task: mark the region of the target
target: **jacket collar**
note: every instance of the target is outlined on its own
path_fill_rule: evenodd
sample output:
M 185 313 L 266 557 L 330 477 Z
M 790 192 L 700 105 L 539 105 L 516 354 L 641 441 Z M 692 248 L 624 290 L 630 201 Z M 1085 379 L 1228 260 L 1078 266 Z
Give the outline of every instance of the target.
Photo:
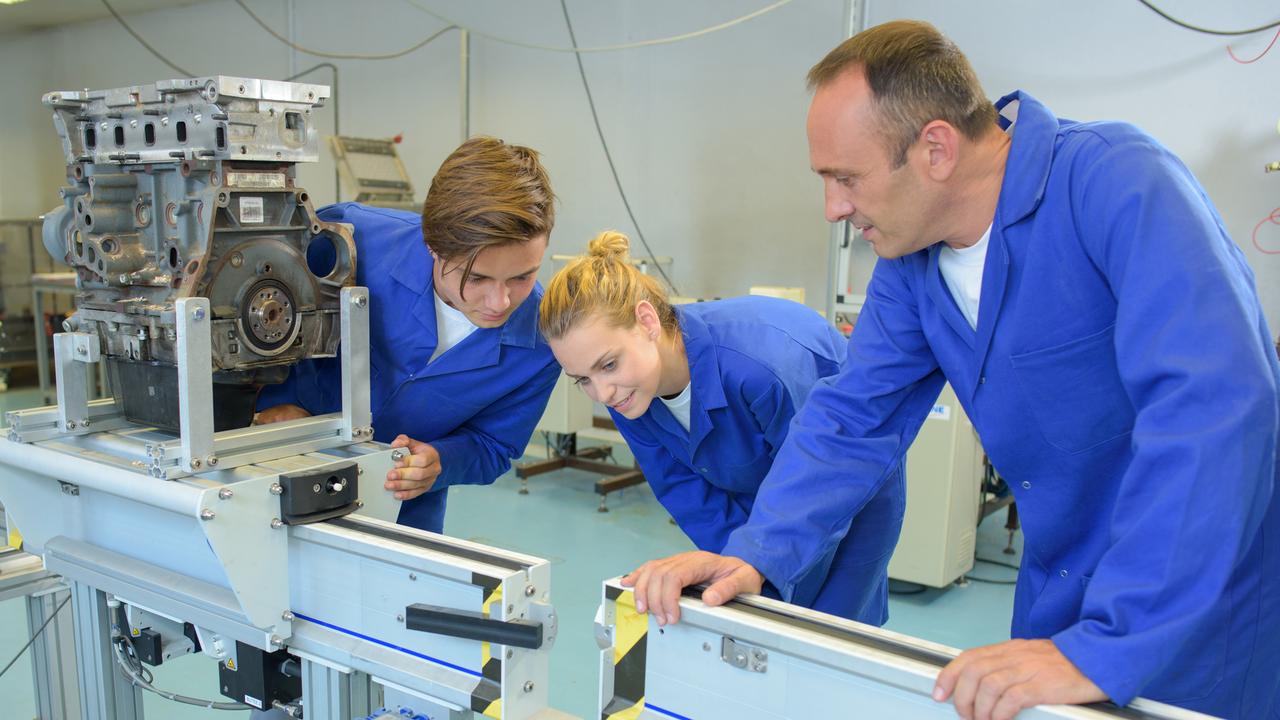
M 1020 221 L 1036 210 L 1043 198 L 1051 168 L 1059 125 L 1058 119 L 1042 103 L 1023 91 L 1015 91 L 995 102 L 1001 126 L 1003 130 L 1017 121 L 1006 166 L 997 208 L 996 222 L 1002 228 Z

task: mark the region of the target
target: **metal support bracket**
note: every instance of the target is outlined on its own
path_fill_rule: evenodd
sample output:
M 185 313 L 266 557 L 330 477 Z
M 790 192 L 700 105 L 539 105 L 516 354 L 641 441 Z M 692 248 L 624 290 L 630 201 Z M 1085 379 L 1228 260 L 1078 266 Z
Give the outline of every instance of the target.
M 765 650 L 737 641 L 725 635 L 721 643 L 721 659 L 732 666 L 752 672 L 763 673 L 767 672 L 768 664 L 768 654 Z
M 369 291 L 363 287 L 342 288 L 340 302 L 341 348 L 342 419 L 342 438 L 349 442 L 369 441 L 373 439 L 370 392 L 369 327 Z
M 89 425 L 88 392 L 88 380 L 85 364 L 99 362 L 100 352 L 96 336 L 85 333 L 64 332 L 54 334 L 55 366 L 58 408 L 58 429 L 64 433 L 83 433 Z
M 206 297 L 179 298 L 175 303 L 180 430 L 182 449 L 182 464 L 194 472 L 206 465 L 216 465 L 217 459 L 212 455 L 214 429 L 212 379 L 211 322 L 209 301 Z

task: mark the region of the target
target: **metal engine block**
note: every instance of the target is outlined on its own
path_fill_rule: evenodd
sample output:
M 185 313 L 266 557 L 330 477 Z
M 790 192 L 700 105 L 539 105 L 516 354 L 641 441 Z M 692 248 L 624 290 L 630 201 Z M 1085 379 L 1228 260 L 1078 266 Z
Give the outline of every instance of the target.
M 339 342 L 339 296 L 342 287 L 354 284 L 356 256 L 350 225 L 320 222 L 305 190 L 295 185 L 295 163 L 317 161 L 320 143 L 311 113 L 329 96 L 327 86 L 221 76 L 179 80 L 101 91 L 62 91 L 45 94 L 43 104 L 52 109 L 66 158 L 69 185 L 61 189 L 64 205 L 45 215 L 43 234 L 46 249 L 78 272 L 76 310 L 66 329 L 98 336 L 116 401 L 130 420 L 176 430 L 178 404 L 174 302 L 181 297 L 208 297 L 211 310 L 216 430 L 242 427 L 250 423 L 258 386 L 284 379 L 289 365 L 303 358 L 334 356 Z

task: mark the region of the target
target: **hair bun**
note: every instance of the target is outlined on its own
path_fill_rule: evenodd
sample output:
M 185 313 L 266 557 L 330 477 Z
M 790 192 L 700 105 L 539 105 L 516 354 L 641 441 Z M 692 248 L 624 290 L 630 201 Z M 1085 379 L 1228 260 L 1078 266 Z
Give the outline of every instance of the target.
M 625 261 L 629 251 L 629 240 L 627 236 L 619 232 L 610 230 L 602 233 L 590 241 L 587 252 L 588 256 Z

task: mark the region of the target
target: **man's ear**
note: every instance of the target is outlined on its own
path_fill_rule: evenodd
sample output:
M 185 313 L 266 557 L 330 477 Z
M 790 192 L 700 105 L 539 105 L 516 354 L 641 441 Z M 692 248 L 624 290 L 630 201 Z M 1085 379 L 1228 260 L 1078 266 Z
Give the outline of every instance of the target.
M 946 180 L 954 173 L 959 159 L 959 146 L 961 139 L 959 131 L 951 124 L 942 120 L 934 120 L 924 126 L 920 133 L 918 145 L 921 160 L 929 177 L 938 181 Z

